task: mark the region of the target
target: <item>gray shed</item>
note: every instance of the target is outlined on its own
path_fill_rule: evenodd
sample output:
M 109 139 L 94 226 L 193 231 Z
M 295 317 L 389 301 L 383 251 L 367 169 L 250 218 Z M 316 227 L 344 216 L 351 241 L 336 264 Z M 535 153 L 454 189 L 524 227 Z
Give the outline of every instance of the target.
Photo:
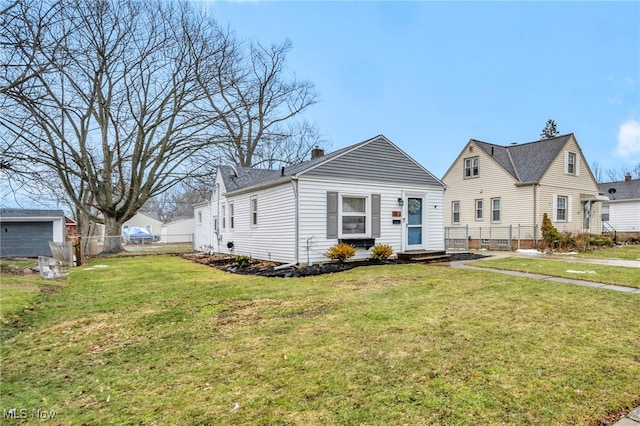
M 13 257 L 26 257 L 51 256 L 51 251 L 49 245 L 49 241 L 63 242 L 65 237 L 65 223 L 64 212 L 60 210 L 11 209 L 10 209 L 0 209 L 0 257 L 4 258 Z

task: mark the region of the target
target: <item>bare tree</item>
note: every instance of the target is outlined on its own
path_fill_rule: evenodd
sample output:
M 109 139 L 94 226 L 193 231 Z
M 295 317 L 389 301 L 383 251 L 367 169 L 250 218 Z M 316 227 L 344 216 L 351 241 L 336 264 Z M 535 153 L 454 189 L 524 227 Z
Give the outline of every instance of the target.
M 120 236 L 121 224 L 133 216 L 150 198 L 157 197 L 189 176 L 210 177 L 213 163 L 229 162 L 246 166 L 298 161 L 319 138 L 314 126 L 292 122 L 295 116 L 317 101 L 312 85 L 285 74 L 285 57 L 292 44 L 288 42 L 266 48 L 254 43 L 246 49 L 229 31 L 220 29 L 212 19 L 197 13 L 188 2 L 117 0 L 16 0 L 0 6 L 4 13 L 0 55 L 5 65 L 0 76 L 0 151 L 3 155 L 0 170 L 12 183 L 37 191 L 54 191 L 54 197 L 65 197 L 83 223 L 105 223 L 107 235 Z M 103 251 L 114 252 L 122 249 L 119 239 L 109 239 Z
M 258 43 L 250 44 L 248 56 L 240 49 L 238 43 L 227 43 L 228 49 L 218 51 L 216 56 L 212 56 L 210 61 L 201 63 L 202 68 L 197 75 L 206 92 L 207 103 L 220 119 L 217 125 L 220 130 L 216 133 L 224 138 L 216 145 L 221 161 L 245 167 L 260 165 L 267 167 L 300 159 L 299 152 L 305 151 L 318 142 L 318 132 L 306 123 L 293 125 L 290 120 L 318 101 L 313 85 L 285 75 L 286 55 L 291 48 L 291 41 L 265 47 Z
M 167 191 L 148 200 L 143 207 L 144 211 L 153 212 L 161 221 L 166 223 L 186 217 L 193 217 L 193 205 L 206 199 L 210 196 L 211 186 L 205 186 L 200 184 L 198 180 L 192 177 L 185 180 Z
M 59 0 L 46 12 L 57 18 L 40 27 L 32 12 L 36 3 L 19 3 L 19 11 L 8 24 L 9 33 L 15 40 L 3 46 L 3 57 L 10 57 L 16 66 L 3 85 L 1 127 L 17 142 L 2 147 L 6 154 L 36 174 L 54 170 L 59 183 L 52 186 L 68 196 L 73 205 L 90 220 L 105 223 L 107 235 L 120 235 L 121 224 L 130 218 L 151 197 L 164 191 L 183 179 L 182 160 L 209 143 L 211 139 L 203 131 L 211 125 L 211 114 L 202 108 L 203 93 L 195 82 L 196 64 L 199 58 L 190 44 L 192 34 L 215 41 L 219 31 L 182 3 L 93 0 Z M 108 252 L 122 250 L 119 239 L 110 239 L 103 249 Z M 31 28 L 39 35 L 34 39 L 19 28 Z

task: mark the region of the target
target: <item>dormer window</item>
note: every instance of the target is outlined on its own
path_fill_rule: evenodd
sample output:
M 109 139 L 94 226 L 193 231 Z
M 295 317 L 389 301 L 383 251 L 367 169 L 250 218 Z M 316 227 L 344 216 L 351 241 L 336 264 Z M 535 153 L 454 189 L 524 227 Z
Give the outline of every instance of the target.
M 476 157 L 466 158 L 464 161 L 464 178 L 470 178 L 479 176 L 479 159 L 476 155 Z

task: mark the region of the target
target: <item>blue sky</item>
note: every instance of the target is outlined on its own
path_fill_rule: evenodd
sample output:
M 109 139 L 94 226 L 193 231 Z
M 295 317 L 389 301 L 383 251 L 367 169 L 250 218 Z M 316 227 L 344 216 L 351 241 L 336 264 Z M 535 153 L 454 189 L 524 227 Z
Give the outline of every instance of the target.
M 440 179 L 470 138 L 503 145 L 537 140 L 548 119 L 555 120 L 561 134 L 574 133 L 590 166 L 597 162 L 600 169 L 631 169 L 640 159 L 640 2 L 566 2 L 544 1 L 535 2 L 361 1 L 201 1 L 220 25 L 228 25 L 240 38 L 268 44 L 291 40 L 294 46 L 288 57 L 288 69 L 299 78 L 313 82 L 321 101 L 309 109 L 303 117 L 315 123 L 328 143 L 324 148 L 331 151 L 383 134 Z M 6 187 L 0 183 L 1 195 L 7 205 L 15 204 Z
M 382 133 L 440 179 L 470 138 L 503 145 L 537 140 L 548 119 L 555 120 L 561 134 L 574 133 L 590 166 L 596 161 L 602 170 L 630 168 L 640 160 L 640 2 L 423 2 L 336 1 L 330 2 L 214 1 L 203 3 L 220 25 L 228 25 L 240 37 L 268 44 L 290 39 L 294 46 L 288 57 L 288 67 L 298 78 L 312 81 L 322 100 L 305 113 L 305 118 L 316 123 L 332 151 Z

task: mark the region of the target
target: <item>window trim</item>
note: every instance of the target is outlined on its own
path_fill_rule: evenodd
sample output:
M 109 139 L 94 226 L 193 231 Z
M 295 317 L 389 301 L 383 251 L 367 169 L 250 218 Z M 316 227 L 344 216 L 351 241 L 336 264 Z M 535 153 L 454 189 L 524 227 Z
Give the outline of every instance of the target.
M 229 227 L 230 229 L 234 229 L 235 222 L 234 207 L 234 203 L 229 203 Z
M 463 179 L 470 179 L 479 177 L 479 156 L 474 156 L 472 157 L 468 157 L 463 160 Z
M 338 239 L 347 239 L 370 238 L 371 236 L 372 215 L 371 200 L 371 194 L 345 193 L 338 193 Z M 365 233 L 343 233 L 343 216 L 365 217 Z M 343 209 L 343 203 L 345 198 L 355 198 L 364 199 L 364 214 L 344 214 Z
M 452 214 L 451 218 L 452 224 L 459 224 L 460 222 L 460 201 L 452 201 L 451 210 Z M 457 221 L 456 218 L 456 214 L 457 216 Z
M 491 198 L 491 222 L 493 223 L 497 223 L 501 222 L 501 212 L 502 208 L 501 204 L 501 200 L 500 196 L 495 198 Z M 498 205 L 498 209 L 496 211 L 495 207 L 495 203 L 497 201 Z M 498 218 L 496 219 L 495 217 L 497 211 Z
M 257 195 L 250 197 L 250 210 L 251 220 L 250 218 L 251 227 L 254 228 L 258 226 L 258 202 Z
M 222 225 L 221 229 L 225 230 L 226 228 L 227 221 L 226 220 L 226 206 L 225 204 L 221 204 L 221 211 Z
M 556 197 L 555 210 L 555 216 L 556 222 L 567 222 L 568 204 L 568 197 L 563 195 L 557 195 Z M 560 207 L 560 201 L 563 201 L 564 205 L 563 208 Z M 560 216 L 560 212 L 562 212 L 563 213 L 562 218 Z
M 484 200 L 482 199 L 476 199 L 475 202 L 475 206 L 474 217 L 476 221 L 483 221 L 484 219 L 484 215 L 483 217 L 484 211 Z M 477 207 L 480 202 L 480 208 Z M 480 213 L 479 215 L 477 214 Z

